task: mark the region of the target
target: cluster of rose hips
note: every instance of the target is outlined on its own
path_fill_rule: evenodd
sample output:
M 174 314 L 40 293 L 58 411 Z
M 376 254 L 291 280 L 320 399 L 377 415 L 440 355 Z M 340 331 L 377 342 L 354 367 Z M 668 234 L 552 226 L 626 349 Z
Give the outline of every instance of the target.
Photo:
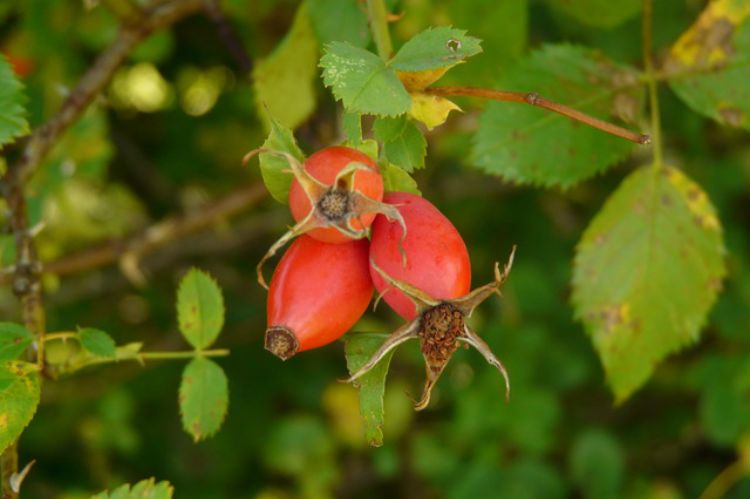
M 379 293 L 377 301 L 382 299 L 407 322 L 396 330 L 360 369 L 348 379 L 354 381 L 372 368 L 392 349 L 411 338 L 419 338 L 426 365 L 426 381 L 421 399 L 416 404 L 417 410 L 427 406 L 432 388 L 453 354 L 461 344 L 471 345 L 481 352 L 488 362 L 499 369 L 505 380 L 507 398 L 510 388 L 506 370 L 487 345 L 465 322 L 473 310 L 491 294 L 498 293 L 510 270 L 512 255 L 502 272 L 495 265 L 495 281 L 470 292 L 470 261 L 465 243 L 453 224 L 430 202 L 416 195 L 403 192 L 384 193 L 383 180 L 374 161 L 364 153 L 345 147 L 329 147 L 314 153 L 302 165 L 290 155 L 273 151 L 261 151 L 285 156 L 294 175 L 289 195 L 289 207 L 297 224 L 275 243 L 258 265 L 258 281 L 266 288 L 262 272 L 262 264 L 287 242 L 295 239 L 276 267 L 269 288 L 265 348 L 285 361 L 299 352 L 323 346 L 341 337 L 361 318 L 372 298 L 374 288 Z

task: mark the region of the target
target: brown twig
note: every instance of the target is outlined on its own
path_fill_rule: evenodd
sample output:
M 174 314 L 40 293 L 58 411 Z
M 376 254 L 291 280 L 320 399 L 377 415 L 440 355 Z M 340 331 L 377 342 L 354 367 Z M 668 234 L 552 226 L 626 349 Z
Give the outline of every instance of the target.
M 546 109 L 605 132 L 639 144 L 648 144 L 651 140 L 649 136 L 637 133 L 588 115 L 571 107 L 547 99 L 534 92 L 527 92 L 500 91 L 474 87 L 454 87 L 447 86 L 426 88 L 425 92 L 429 94 L 443 97 L 450 96 L 457 96 L 476 97 L 484 99 L 522 103 Z
M 143 22 L 122 27 L 116 39 L 109 48 L 101 54 L 83 76 L 76 87 L 67 97 L 58 113 L 46 123 L 35 130 L 29 138 L 20 161 L 15 165 L 17 181 L 23 184 L 36 169 L 63 132 L 78 119 L 88 105 L 110 80 L 116 70 L 138 43 L 151 33 L 169 25 L 199 10 L 203 5 L 203 0 L 175 0 L 167 3 L 161 3 L 146 12 Z
M 145 12 L 143 22 L 124 24 L 113 44 L 99 56 L 64 102 L 60 110 L 47 122 L 35 130 L 27 142 L 19 161 L 9 166 L 0 183 L 0 190 L 8 205 L 10 229 L 15 238 L 16 260 L 12 280 L 13 290 L 21 302 L 23 321 L 25 325 L 37 338 L 35 344 L 36 352 L 29 353 L 42 366 L 44 361 L 45 313 L 40 281 L 41 264 L 38 260 L 32 234 L 28 226 L 26 199 L 24 195 L 24 184 L 36 170 L 67 128 L 75 122 L 112 77 L 115 71 L 140 41 L 153 31 L 169 25 L 202 7 L 202 0 L 175 0 L 167 3 L 161 2 Z M 3 499 L 18 499 L 18 488 L 14 485 L 18 477 L 17 443 L 4 450 L 0 459 L 0 491 Z
M 167 218 L 130 237 L 105 243 L 62 258 L 44 265 L 42 272 L 63 276 L 95 269 L 118 261 L 133 262 L 128 265 L 136 264 L 140 258 L 174 241 L 206 229 L 219 222 L 234 216 L 247 210 L 265 197 L 267 190 L 258 182 L 236 190 L 197 211 Z M 139 274 L 129 274 L 128 277 L 137 282 L 143 282 Z M 130 271 L 130 267 L 124 267 Z

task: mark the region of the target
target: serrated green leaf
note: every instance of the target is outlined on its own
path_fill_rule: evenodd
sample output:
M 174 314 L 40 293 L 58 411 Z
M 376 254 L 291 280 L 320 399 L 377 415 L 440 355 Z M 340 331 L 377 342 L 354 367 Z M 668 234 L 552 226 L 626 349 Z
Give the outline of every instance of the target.
M 274 199 L 281 203 L 286 203 L 293 176 L 289 170 L 289 165 L 286 159 L 275 154 L 261 153 L 259 159 L 261 174 L 265 185 Z M 269 150 L 285 152 L 291 155 L 302 163 L 306 158 L 298 146 L 291 130 L 270 116 L 271 130 L 262 147 Z
M 409 172 L 424 167 L 427 143 L 419 128 L 413 122 L 405 116 L 395 118 L 378 118 L 373 125 L 373 130 L 376 138 L 383 142 L 383 155 L 391 162 Z
M 680 98 L 696 111 L 722 124 L 750 129 L 750 87 L 747 83 L 750 78 L 750 1 L 717 0 L 709 3 L 697 20 L 679 39 L 672 47 L 665 62 L 664 69 L 669 78 L 670 85 Z
M 384 185 L 384 190 L 387 192 L 408 192 L 422 196 L 420 191 L 417 182 L 405 171 L 401 168 L 388 162 L 386 162 L 380 166 L 380 170 Z
M 268 131 L 273 126 L 268 118 L 269 113 L 282 124 L 293 129 L 306 120 L 313 112 L 316 104 L 315 83 L 317 74 L 318 44 L 308 13 L 307 3 L 303 2 L 298 9 L 293 24 L 288 33 L 271 55 L 256 64 L 253 71 L 253 81 L 257 107 Z M 264 108 L 270 112 L 265 114 Z
M 23 326 L 19 324 L 8 322 L 0 322 L 0 361 L 17 359 L 26 350 L 33 340 L 33 335 Z
M 209 359 L 202 357 L 197 357 L 188 364 L 183 373 L 179 391 L 179 403 L 183 427 L 193 438 L 196 443 L 211 436 L 217 432 L 222 424 L 227 412 L 229 399 L 228 382 L 225 374 L 221 367 Z
M 324 44 L 335 41 L 345 41 L 359 47 L 366 47 L 370 40 L 370 31 L 365 10 L 356 2 L 349 0 L 306 0 L 315 32 L 320 42 Z
M 371 446 L 380 446 L 383 442 L 384 407 L 383 399 L 385 388 L 385 382 L 393 352 L 384 357 L 374 368 L 358 379 L 356 383 L 360 393 L 360 412 L 365 422 L 365 428 L 366 438 Z M 352 374 L 365 364 L 387 337 L 387 335 L 371 333 L 350 333 L 344 336 L 345 344 L 345 352 L 348 370 Z
M 22 135 L 28 133 L 29 127 L 24 106 L 25 102 L 25 97 L 22 84 L 15 74 L 11 65 L 7 60 L 5 55 L 0 54 L 0 148 Z
M 577 0 L 573 1 L 565 0 L 546 0 L 552 7 L 565 13 L 583 24 L 595 27 L 609 29 L 613 28 L 632 18 L 641 10 L 642 4 L 642 0 L 619 0 L 615 3 L 608 0 Z
M 154 478 L 150 478 L 139 482 L 134 485 L 124 484 L 111 492 L 105 491 L 95 495 L 90 499 L 171 499 L 174 491 L 172 485 L 166 481 L 156 482 Z
M 4 451 L 11 443 L 15 441 L 31 420 L 39 403 L 40 395 L 40 378 L 38 372 L 38 368 L 35 364 L 19 361 L 7 360 L 0 362 L 0 452 Z
M 679 171 L 671 167 L 656 168 L 644 167 L 632 173 L 612 195 L 584 233 L 576 252 L 573 281 L 573 300 L 577 317 L 583 321 L 598 353 L 617 401 L 622 401 L 647 380 L 658 362 L 668 355 L 697 340 L 703 323 L 716 298 L 725 274 L 724 249 L 720 225 L 713 207 L 701 188 Z
M 414 36 L 402 46 L 388 64 L 399 71 L 422 71 L 439 68 L 451 67 L 482 51 L 479 39 L 466 35 L 466 31 L 449 27 L 431 27 Z
M 529 105 L 503 102 L 491 102 L 480 117 L 479 128 L 473 139 L 472 162 L 486 172 L 520 184 L 533 184 L 568 187 L 605 170 L 624 158 L 633 149 L 633 143 L 587 126 L 546 110 Z M 523 92 L 536 92 L 547 98 L 605 120 L 623 119 L 636 123 L 643 106 L 643 92 L 634 69 L 611 61 L 596 51 L 573 46 L 546 46 L 512 68 L 498 81 L 498 88 Z
M 108 358 L 115 358 L 117 351 L 117 347 L 115 342 L 106 332 L 92 328 L 83 328 L 78 331 L 81 346 L 87 351 L 97 356 Z
M 179 287 L 177 299 L 177 311 L 180 331 L 190 344 L 196 349 L 204 349 L 213 343 L 223 327 L 225 309 L 221 289 L 212 277 L 203 271 L 193 268 L 182 279 Z
M 342 101 L 346 111 L 383 116 L 395 116 L 405 113 L 411 105 L 411 100 L 409 95 L 393 69 L 386 66 L 385 62 L 373 53 L 345 42 L 332 42 L 326 46 L 324 55 L 319 63 L 323 70 L 323 80 L 325 85 L 331 88 L 336 99 Z

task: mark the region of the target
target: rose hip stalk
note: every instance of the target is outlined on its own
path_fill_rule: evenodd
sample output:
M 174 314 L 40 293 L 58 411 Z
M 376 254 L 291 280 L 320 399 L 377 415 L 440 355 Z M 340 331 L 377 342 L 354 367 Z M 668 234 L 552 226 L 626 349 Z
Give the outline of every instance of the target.
M 505 380 L 507 400 L 510 389 L 508 375 L 502 363 L 496 358 L 487 345 L 466 323 L 476 307 L 494 293 L 498 293 L 507 278 L 513 262 L 514 248 L 502 272 L 495 264 L 495 281 L 470 292 L 470 266 L 466 246 L 452 223 L 427 201 L 420 197 L 404 193 L 394 193 L 386 196 L 385 202 L 397 203 L 409 231 L 402 244 L 408 261 L 404 267 L 396 249 L 401 236 L 399 227 L 378 216 L 373 226 L 370 253 L 370 267 L 374 283 L 382 298 L 400 315 L 409 321 L 395 331 L 391 335 L 362 367 L 347 380 L 354 381 L 375 366 L 388 352 L 409 339 L 418 338 L 426 365 L 426 380 L 421 399 L 415 405 L 416 410 L 424 409 L 429 403 L 431 391 L 453 354 L 462 343 L 473 346 L 483 355 L 488 362 L 499 370 Z
M 257 149 L 244 157 L 245 162 L 258 153 L 268 153 L 282 156 L 286 159 L 294 178 L 290 189 L 288 203 L 296 224 L 270 247 L 257 266 L 258 282 L 267 288 L 262 272 L 262 265 L 293 238 L 305 233 L 318 240 L 330 243 L 341 243 L 366 237 L 368 228 L 377 214 L 383 214 L 392 220 L 400 220 L 400 215 L 394 207 L 381 202 L 383 195 L 383 180 L 376 165 L 369 156 L 351 148 L 335 146 L 323 149 L 313 154 L 302 164 L 290 154 L 280 151 Z
M 265 336 L 265 348 L 283 360 L 287 360 L 298 352 L 319 347 L 338 339 L 356 323 L 367 308 L 373 292 L 373 286 L 368 266 L 368 241 L 364 239 L 340 244 L 326 244 L 304 235 L 294 241 L 281 259 L 272 277 L 267 304 L 267 328 Z

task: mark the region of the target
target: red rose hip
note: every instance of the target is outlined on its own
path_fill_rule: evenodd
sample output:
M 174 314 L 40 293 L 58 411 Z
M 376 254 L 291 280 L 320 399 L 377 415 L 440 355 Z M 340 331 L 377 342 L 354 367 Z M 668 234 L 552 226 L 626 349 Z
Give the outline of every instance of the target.
M 403 227 L 398 223 L 392 222 L 383 216 L 378 216 L 373 224 L 369 258 L 384 272 L 394 279 L 405 282 L 438 299 L 451 299 L 465 295 L 471 289 L 471 267 L 467 248 L 460 234 L 454 226 L 437 208 L 424 198 L 410 193 L 396 192 L 387 194 L 384 198 L 385 203 L 395 205 L 403 218 L 407 233 L 402 242 Z M 389 285 L 378 272 L 371 268 L 371 274 L 376 288 L 387 304 L 406 320 L 414 319 L 417 312 L 414 302 L 401 291 Z M 399 245 L 402 244 L 406 259 L 405 266 Z
M 360 240 L 339 244 L 327 244 L 304 235 L 295 240 L 281 259 L 272 277 L 267 304 L 267 328 L 265 336 L 265 348 L 284 361 L 299 352 L 319 347 L 338 339 L 356 323 L 365 311 L 372 296 L 373 288 L 368 267 L 368 240 Z

